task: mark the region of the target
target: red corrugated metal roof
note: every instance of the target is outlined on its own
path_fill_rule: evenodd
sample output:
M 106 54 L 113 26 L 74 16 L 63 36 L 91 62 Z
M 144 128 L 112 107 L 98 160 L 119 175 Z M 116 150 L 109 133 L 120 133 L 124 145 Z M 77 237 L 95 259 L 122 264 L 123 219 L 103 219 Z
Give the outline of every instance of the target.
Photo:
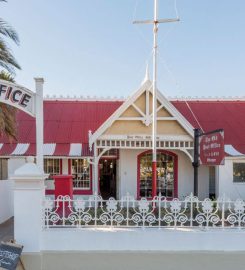
M 238 151 L 245 154 L 245 101 L 234 100 L 230 101 L 209 101 L 211 100 L 203 101 L 173 101 L 172 103 L 189 122 L 196 128 L 200 127 L 199 126 L 193 115 L 193 113 L 205 132 L 210 131 L 216 129 L 223 128 L 225 135 L 225 144 L 231 144 Z
M 82 155 L 92 155 L 88 148 L 88 132 L 90 129 L 93 133 L 122 103 L 121 101 L 68 101 L 61 100 L 57 101 L 50 101 L 46 100 L 44 103 L 44 143 L 56 143 L 57 145 L 54 155 L 68 155 L 71 143 L 82 143 Z M 35 127 L 35 119 L 21 111 L 17 111 L 17 124 L 18 134 L 17 139 L 18 143 L 29 143 L 31 144 L 27 151 L 26 155 L 35 155 L 35 140 L 36 136 Z M 4 145 L 0 150 L 0 155 L 10 155 L 16 147 L 16 143 L 9 144 L 8 140 L 5 136 L 0 139 L 0 143 L 4 143 Z
M 122 103 L 121 101 L 66 101 L 62 100 L 54 101 L 45 100 L 44 103 L 44 143 L 57 143 L 57 148 L 54 155 L 61 155 L 68 151 L 68 145 L 72 143 L 82 143 L 83 155 L 90 153 L 88 146 L 88 130 L 95 132 L 99 127 Z M 198 124 L 193 116 L 192 111 L 205 131 L 221 128 L 225 129 L 225 144 L 231 144 L 240 152 L 245 153 L 245 101 L 188 101 L 188 106 L 186 102 L 182 101 L 172 101 L 173 104 L 180 112 L 194 127 L 198 127 Z M 18 143 L 29 143 L 31 144 L 26 154 L 31 155 L 35 154 L 35 119 L 20 111 L 17 113 L 18 133 Z M 5 143 L 0 151 L 0 155 L 6 155 L 8 151 L 14 149 L 16 146 L 11 146 L 6 138 L 2 136 L 0 143 Z
M 0 156 L 5 156 L 10 154 L 8 153 L 12 153 L 16 147 L 16 144 L 13 144 L 5 143 L 0 150 Z

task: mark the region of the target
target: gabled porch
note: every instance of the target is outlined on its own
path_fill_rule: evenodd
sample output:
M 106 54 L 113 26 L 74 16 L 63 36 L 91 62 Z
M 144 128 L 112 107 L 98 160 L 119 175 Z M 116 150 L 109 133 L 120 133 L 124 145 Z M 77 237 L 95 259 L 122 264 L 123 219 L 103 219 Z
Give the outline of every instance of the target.
M 152 195 L 152 179 L 151 160 L 152 138 L 152 83 L 148 78 L 137 91 L 130 97 L 93 133 L 89 131 L 89 145 L 94 154 L 92 162 L 93 166 L 93 190 L 100 194 L 100 190 L 101 184 L 99 164 L 102 157 L 109 151 L 113 150 L 118 152 L 116 166 L 116 174 L 114 178 L 116 189 L 116 193 L 114 197 L 119 198 L 128 192 L 136 198 L 146 197 L 151 199 Z M 164 96 L 158 90 L 157 95 L 157 149 L 158 153 L 157 170 L 157 183 L 156 192 L 161 194 L 170 198 L 188 195 L 193 189 L 192 160 L 193 162 L 193 128 L 190 123 L 186 120 Z M 189 186 L 186 189 L 185 185 Z

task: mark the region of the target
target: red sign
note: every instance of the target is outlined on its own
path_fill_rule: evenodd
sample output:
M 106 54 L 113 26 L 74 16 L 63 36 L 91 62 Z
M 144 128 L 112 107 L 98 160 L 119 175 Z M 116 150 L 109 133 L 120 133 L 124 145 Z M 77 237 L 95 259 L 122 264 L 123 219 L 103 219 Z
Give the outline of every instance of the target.
M 200 155 L 200 164 L 205 165 L 211 165 L 209 166 L 216 165 L 224 165 L 225 152 L 224 151 L 224 131 L 217 131 L 208 134 L 204 134 L 199 137 Z

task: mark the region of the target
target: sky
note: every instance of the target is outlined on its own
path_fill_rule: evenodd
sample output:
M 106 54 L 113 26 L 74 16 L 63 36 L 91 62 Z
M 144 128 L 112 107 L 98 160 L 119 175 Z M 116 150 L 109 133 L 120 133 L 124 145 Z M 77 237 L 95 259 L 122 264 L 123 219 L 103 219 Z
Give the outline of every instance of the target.
M 139 88 L 145 73 L 146 63 L 149 63 L 150 72 L 152 78 L 152 25 L 133 25 L 132 20 L 153 19 L 153 0 L 58 0 L 8 0 L 8 3 L 0 3 L 0 17 L 9 22 L 19 34 L 21 43 L 17 46 L 9 40 L 9 45 L 22 69 L 16 72 L 16 82 L 34 91 L 34 77 L 41 77 L 45 78 L 44 91 L 45 95 L 81 96 L 126 97 Z M 182 19 L 180 23 L 161 24 L 159 28 L 158 87 L 164 95 L 173 97 L 182 96 L 200 97 L 245 96 L 245 0 L 177 0 L 177 13 L 175 7 L 175 0 L 159 0 L 159 18 L 174 18 L 178 15 Z

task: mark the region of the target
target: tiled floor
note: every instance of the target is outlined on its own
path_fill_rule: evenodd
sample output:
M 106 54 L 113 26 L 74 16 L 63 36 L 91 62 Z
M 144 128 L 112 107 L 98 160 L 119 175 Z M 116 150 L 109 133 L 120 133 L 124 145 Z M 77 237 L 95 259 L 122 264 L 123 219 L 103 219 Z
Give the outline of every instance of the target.
M 5 222 L 1 224 L 0 225 L 0 242 L 2 241 L 6 242 L 4 241 L 10 241 L 8 240 L 14 239 L 14 221 L 13 217 L 11 218 Z

